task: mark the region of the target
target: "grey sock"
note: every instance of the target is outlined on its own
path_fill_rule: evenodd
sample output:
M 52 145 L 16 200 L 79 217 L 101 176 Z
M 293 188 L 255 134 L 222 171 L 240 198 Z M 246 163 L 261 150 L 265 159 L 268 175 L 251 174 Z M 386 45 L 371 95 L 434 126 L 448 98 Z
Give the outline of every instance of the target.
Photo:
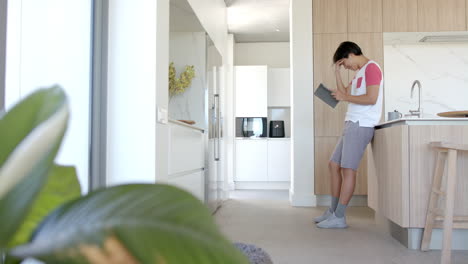
M 330 212 L 333 212 L 331 213 L 335 212 L 336 209 L 339 201 L 339 198 L 337 197 L 333 197 L 332 195 L 332 201 L 330 209 Z
M 347 207 L 347 205 L 342 205 L 344 204 L 339 203 L 335 211 L 335 215 L 340 218 L 344 217 L 345 216 L 345 212 Z

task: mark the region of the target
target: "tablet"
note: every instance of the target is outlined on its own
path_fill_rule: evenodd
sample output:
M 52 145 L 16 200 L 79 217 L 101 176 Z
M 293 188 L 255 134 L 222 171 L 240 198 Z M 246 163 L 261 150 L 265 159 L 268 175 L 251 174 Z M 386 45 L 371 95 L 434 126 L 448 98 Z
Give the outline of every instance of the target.
M 332 91 L 328 90 L 321 82 L 318 87 L 314 93 L 314 95 L 321 99 L 324 102 L 330 106 L 330 107 L 335 108 L 339 101 L 337 100 L 331 95 Z

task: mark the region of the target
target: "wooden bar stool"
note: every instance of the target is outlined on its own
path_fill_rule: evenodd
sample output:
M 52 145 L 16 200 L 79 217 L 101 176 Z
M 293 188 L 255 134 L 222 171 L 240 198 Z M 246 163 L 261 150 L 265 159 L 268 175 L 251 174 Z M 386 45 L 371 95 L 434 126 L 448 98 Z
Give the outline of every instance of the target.
M 437 149 L 437 162 L 434 173 L 431 191 L 424 232 L 421 247 L 421 251 L 428 251 L 433 228 L 443 228 L 443 241 L 441 263 L 445 264 L 450 263 L 451 255 L 452 228 L 468 228 L 468 216 L 454 216 L 454 207 L 456 186 L 457 168 L 457 155 L 459 151 L 468 151 L 468 145 L 443 142 L 431 142 L 430 146 Z M 444 173 L 446 161 L 447 161 L 447 174 L 446 191 L 441 190 L 442 180 Z M 437 208 L 438 198 L 445 198 L 445 210 Z

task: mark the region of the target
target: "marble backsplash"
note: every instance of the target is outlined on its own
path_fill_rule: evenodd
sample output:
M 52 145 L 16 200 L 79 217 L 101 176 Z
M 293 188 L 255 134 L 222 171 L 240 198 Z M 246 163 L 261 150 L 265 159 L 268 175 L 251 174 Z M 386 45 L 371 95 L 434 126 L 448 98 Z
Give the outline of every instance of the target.
M 384 109 L 385 113 L 390 111 L 397 110 L 406 115 L 409 111 L 418 109 L 418 90 L 416 85 L 413 97 L 411 99 L 411 86 L 414 80 L 418 80 L 422 83 L 421 98 L 421 106 L 424 118 L 437 117 L 436 113 L 448 111 L 468 110 L 468 43 L 459 43 L 436 44 L 423 43 L 419 44 L 396 44 L 384 46 L 384 67 L 385 89 L 385 105 Z M 387 113 L 384 118 L 387 119 Z

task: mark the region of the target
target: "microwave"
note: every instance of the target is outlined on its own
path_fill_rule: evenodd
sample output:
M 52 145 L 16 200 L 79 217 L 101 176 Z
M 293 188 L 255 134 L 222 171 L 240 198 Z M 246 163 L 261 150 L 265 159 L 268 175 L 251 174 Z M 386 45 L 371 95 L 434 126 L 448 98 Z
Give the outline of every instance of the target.
M 251 138 L 262 137 L 267 137 L 267 118 L 265 117 L 237 117 L 236 120 L 236 137 L 247 137 Z

